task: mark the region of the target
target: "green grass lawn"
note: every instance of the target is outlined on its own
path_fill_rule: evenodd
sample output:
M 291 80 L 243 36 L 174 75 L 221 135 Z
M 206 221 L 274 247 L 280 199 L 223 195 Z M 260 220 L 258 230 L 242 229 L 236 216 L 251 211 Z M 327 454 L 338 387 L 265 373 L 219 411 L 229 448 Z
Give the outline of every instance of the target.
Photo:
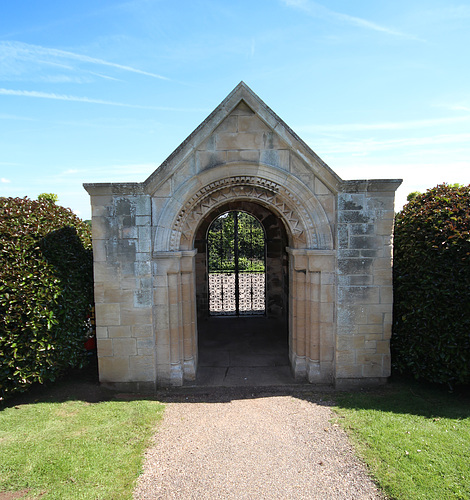
M 153 400 L 135 400 L 125 401 L 113 400 L 93 403 L 77 400 L 59 402 L 35 402 L 6 406 L 0 413 L 0 491 L 28 491 L 27 498 L 56 499 L 130 499 L 143 462 L 143 453 L 163 413 L 163 405 Z
M 394 499 L 427 499 L 470 499 L 470 397 L 463 391 L 452 394 L 443 389 L 410 382 L 400 382 L 391 384 L 380 390 L 338 395 L 336 399 L 337 405 L 335 409 L 339 416 L 338 421 L 348 432 L 355 444 L 359 454 L 368 465 L 371 473 L 386 495 Z

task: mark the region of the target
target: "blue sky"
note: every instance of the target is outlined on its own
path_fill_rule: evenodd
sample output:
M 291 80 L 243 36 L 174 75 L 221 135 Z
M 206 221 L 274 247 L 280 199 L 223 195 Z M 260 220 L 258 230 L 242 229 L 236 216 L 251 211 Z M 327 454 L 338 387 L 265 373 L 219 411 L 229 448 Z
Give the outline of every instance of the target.
M 58 194 L 60 202 L 86 219 L 90 217 L 89 198 L 82 186 L 84 182 L 144 181 L 242 79 L 343 179 L 404 178 L 404 182 L 397 192 L 397 209 L 402 206 L 409 191 L 423 191 L 441 182 L 470 184 L 470 2 L 466 0 L 327 0 L 316 2 L 309 0 L 82 0 L 73 2 L 42 0 L 0 1 L 0 196 L 36 197 L 44 191 Z

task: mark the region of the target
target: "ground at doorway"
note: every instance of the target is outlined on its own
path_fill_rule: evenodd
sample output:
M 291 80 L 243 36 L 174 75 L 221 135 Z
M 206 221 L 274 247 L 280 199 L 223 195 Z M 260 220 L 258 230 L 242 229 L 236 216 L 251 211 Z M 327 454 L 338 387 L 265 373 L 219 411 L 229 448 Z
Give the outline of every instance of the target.
M 346 435 L 338 425 L 333 424 L 330 398 L 299 391 L 296 395 L 275 391 L 255 392 L 230 388 L 224 392 L 218 391 L 216 396 L 210 392 L 190 396 L 176 395 L 168 402 L 163 423 L 154 439 L 153 446 L 146 452 L 144 470 L 134 495 L 135 500 L 152 499 L 313 499 L 372 499 L 383 498 L 367 474 L 365 466 L 357 460 Z
M 305 384 L 305 380 L 294 380 L 289 363 L 287 326 L 284 321 L 263 317 L 213 317 L 198 323 L 199 347 L 199 353 L 197 377 L 193 384 L 185 384 L 200 387 L 254 387 L 297 386 Z

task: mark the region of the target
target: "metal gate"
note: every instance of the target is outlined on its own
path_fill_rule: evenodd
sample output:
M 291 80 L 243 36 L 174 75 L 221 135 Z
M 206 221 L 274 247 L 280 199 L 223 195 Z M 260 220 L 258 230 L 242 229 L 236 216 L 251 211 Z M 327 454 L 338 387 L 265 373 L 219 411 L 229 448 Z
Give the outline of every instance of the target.
M 265 315 L 265 277 L 266 261 L 265 257 L 266 249 L 264 229 L 258 220 L 246 212 L 232 211 L 223 214 L 213 221 L 208 231 L 208 264 L 209 286 L 209 315 L 214 316 L 234 316 Z

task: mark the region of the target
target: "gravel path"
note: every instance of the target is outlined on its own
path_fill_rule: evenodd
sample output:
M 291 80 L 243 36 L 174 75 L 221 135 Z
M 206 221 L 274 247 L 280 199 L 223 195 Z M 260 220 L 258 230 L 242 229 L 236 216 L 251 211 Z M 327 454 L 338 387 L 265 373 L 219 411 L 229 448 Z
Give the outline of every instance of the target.
M 269 394 L 246 395 L 234 394 L 219 398 L 183 397 L 167 404 L 164 419 L 145 458 L 144 472 L 139 479 L 134 498 L 139 499 L 315 499 L 372 499 L 383 498 L 367 475 L 365 467 L 356 459 L 346 435 L 337 424 L 330 422 L 333 415 L 329 406 L 331 402 L 300 394 L 296 396 Z

